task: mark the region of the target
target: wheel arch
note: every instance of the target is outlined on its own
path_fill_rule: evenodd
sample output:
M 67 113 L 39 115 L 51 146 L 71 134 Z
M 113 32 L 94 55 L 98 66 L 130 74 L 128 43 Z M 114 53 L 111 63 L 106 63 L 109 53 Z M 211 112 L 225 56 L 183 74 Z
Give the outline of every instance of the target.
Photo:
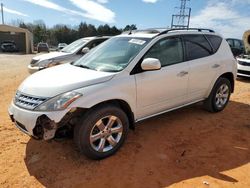
M 129 123 L 129 127 L 130 129 L 134 129 L 135 127 L 135 123 L 134 114 L 129 104 L 125 101 L 121 99 L 114 99 L 105 101 L 102 102 L 97 104 L 90 108 L 92 109 L 94 108 L 98 108 L 100 106 L 106 105 L 108 104 L 115 105 L 119 107 L 125 112 L 128 117 Z
M 233 94 L 235 87 L 235 83 L 234 76 L 232 72 L 228 72 L 223 74 L 218 78 L 225 78 L 229 80 L 231 84 L 231 91 Z

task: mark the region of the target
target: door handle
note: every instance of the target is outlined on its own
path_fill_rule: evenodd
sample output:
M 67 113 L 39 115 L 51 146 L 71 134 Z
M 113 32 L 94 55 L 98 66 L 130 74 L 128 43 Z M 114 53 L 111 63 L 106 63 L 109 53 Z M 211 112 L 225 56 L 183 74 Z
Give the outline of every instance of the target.
M 188 74 L 188 72 L 184 71 L 182 71 L 176 75 L 179 77 L 182 77 Z
M 215 64 L 211 67 L 213 68 L 217 68 L 221 66 L 219 64 Z

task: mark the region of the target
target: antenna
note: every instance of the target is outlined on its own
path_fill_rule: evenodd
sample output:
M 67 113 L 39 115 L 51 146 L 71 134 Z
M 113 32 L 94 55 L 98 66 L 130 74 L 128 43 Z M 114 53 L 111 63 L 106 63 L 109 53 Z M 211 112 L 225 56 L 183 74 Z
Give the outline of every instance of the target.
M 180 0 L 181 2 L 181 4 L 179 8 L 178 6 L 179 10 L 179 14 L 173 14 L 172 17 L 171 28 L 179 28 L 186 29 L 184 28 L 188 29 L 189 28 L 191 12 L 191 8 L 186 7 L 187 1 L 191 1 L 189 0 Z
M 1 10 L 2 20 L 2 24 L 4 24 L 4 16 L 3 7 L 3 3 L 1 3 Z

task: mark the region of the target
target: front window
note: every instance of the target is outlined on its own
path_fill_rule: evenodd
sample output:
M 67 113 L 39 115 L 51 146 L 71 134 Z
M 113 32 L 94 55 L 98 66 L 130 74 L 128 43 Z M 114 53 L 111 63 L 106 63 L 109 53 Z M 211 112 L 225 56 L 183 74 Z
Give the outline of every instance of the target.
M 88 42 L 88 41 L 84 39 L 81 39 L 77 40 L 65 47 L 61 50 L 61 52 L 72 53 L 74 53 L 79 50 L 82 46 Z
M 141 38 L 123 37 L 116 37 L 110 39 L 103 43 L 86 55 L 74 63 L 73 64 L 73 65 L 85 68 L 87 68 L 99 71 L 108 72 L 118 72 L 123 70 L 133 59 L 146 45 L 149 41 L 150 39 Z
M 173 37 L 169 38 L 166 38 L 159 41 L 150 49 L 144 57 L 144 59 L 149 58 L 155 58 L 160 60 L 161 64 L 162 67 L 171 65 L 183 62 L 183 49 L 181 39 L 177 37 Z

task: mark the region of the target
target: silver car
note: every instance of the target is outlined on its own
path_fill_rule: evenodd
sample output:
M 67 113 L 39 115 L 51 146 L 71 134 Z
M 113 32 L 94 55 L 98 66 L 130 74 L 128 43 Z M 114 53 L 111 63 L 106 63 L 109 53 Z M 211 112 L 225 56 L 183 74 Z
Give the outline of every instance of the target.
M 54 52 L 37 56 L 32 59 L 30 65 L 28 65 L 28 69 L 30 74 L 46 68 L 55 66 L 60 64 L 72 62 L 77 60 L 87 53 L 89 52 L 89 50 L 93 48 L 110 38 L 111 37 L 86 37 L 75 41 L 62 49 L 62 50 L 58 52 Z

